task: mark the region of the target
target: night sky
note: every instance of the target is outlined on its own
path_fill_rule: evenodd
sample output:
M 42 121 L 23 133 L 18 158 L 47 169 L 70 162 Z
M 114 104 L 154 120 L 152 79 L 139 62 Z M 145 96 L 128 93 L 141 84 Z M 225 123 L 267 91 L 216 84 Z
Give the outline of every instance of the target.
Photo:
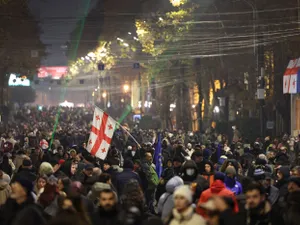
M 84 10 L 88 1 L 89 0 L 31 0 L 30 6 L 37 20 L 41 21 L 41 27 L 44 33 L 41 35 L 41 39 L 45 44 L 49 45 L 47 48 L 48 55 L 46 59 L 41 64 L 52 66 L 59 65 L 67 65 L 67 59 L 65 56 L 61 47 L 66 44 L 70 37 L 70 32 L 72 32 L 76 25 L 78 19 L 84 15 Z M 91 8 L 99 1 L 97 0 L 91 0 Z

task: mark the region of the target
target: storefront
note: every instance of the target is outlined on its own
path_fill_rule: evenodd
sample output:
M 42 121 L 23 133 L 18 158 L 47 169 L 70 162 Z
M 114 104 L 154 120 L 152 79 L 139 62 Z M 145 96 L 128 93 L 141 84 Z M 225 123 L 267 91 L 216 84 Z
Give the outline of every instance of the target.
M 290 94 L 291 98 L 291 134 L 295 136 L 299 134 L 300 134 L 300 58 L 296 59 L 290 61 L 284 75 L 283 80 L 283 93 L 286 94 Z

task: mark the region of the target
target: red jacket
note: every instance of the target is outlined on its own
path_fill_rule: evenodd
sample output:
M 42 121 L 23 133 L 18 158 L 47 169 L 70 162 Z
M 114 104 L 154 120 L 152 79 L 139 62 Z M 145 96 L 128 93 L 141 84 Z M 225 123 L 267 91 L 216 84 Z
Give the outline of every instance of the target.
M 211 185 L 211 187 L 203 192 L 202 193 L 199 200 L 197 210 L 196 210 L 198 214 L 202 215 L 203 217 L 207 218 L 207 215 L 206 215 L 204 210 L 199 207 L 199 205 L 208 201 L 213 195 L 222 196 L 231 197 L 234 202 L 234 212 L 236 213 L 239 211 L 238 204 L 235 197 L 234 193 L 226 188 L 224 182 L 223 182 L 220 180 L 215 180 Z

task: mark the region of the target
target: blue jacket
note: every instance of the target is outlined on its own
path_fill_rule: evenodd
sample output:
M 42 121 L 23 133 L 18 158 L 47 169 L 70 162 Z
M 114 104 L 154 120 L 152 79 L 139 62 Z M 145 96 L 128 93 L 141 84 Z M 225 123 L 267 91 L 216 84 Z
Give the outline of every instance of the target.
M 242 194 L 243 192 L 241 183 L 238 182 L 235 178 L 231 178 L 227 176 L 225 178 L 225 182 L 224 182 L 227 189 L 231 191 L 236 195 Z

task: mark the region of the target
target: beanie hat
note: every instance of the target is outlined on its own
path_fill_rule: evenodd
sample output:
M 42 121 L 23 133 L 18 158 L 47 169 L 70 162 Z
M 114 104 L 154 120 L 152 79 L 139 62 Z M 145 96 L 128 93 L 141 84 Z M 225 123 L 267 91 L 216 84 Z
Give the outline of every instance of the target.
M 24 159 L 22 163 L 22 166 L 27 167 L 33 166 L 32 165 L 32 164 L 31 160 L 27 159 Z
M 47 182 L 52 185 L 57 185 L 58 181 L 58 179 L 54 176 L 52 175 L 48 178 Z
M 294 183 L 299 187 L 300 187 L 300 177 L 298 177 L 292 176 L 294 177 L 290 177 L 289 182 L 293 182 Z
M 224 182 L 225 178 L 225 174 L 221 172 L 216 172 L 214 176 L 214 180 L 220 180 Z
M 266 155 L 264 154 L 259 154 L 258 158 L 264 160 L 265 160 L 266 163 L 268 163 L 268 160 Z
M 253 172 L 253 176 L 254 180 L 259 181 L 260 180 L 264 180 L 266 178 L 265 173 L 265 171 L 261 169 L 255 169 L 254 174 Z
M 98 198 L 101 191 L 106 190 L 111 190 L 111 186 L 109 184 L 100 182 L 97 182 L 92 186 L 91 191 L 88 196 L 89 199 L 93 201 L 94 201 Z
M 85 166 L 85 170 L 93 170 L 95 166 L 91 164 L 86 164 Z
M 225 171 L 225 172 L 226 175 L 230 174 L 234 176 L 236 176 L 236 169 L 232 166 L 228 166 Z
M 134 167 L 134 165 L 132 161 L 130 160 L 125 160 L 123 166 L 123 168 L 129 169 L 133 169 Z
M 193 199 L 192 200 L 193 196 L 192 192 L 189 186 L 185 185 L 181 186 L 180 186 L 175 190 L 174 194 L 174 198 L 175 200 L 176 196 L 182 196 L 187 199 L 190 204 L 192 203 Z
M 39 175 L 41 176 L 46 175 L 48 176 L 53 174 L 54 172 L 53 168 L 51 164 L 47 162 L 43 162 L 40 166 L 39 171 Z
M 26 192 L 28 196 L 32 194 L 31 193 L 33 190 L 33 183 L 30 181 L 26 179 L 18 178 L 16 178 L 15 182 L 19 183 L 26 191 Z
M 112 165 L 111 161 L 109 160 L 104 160 L 103 163 L 103 165 L 106 164 L 110 166 Z
M 289 166 L 283 166 L 278 169 L 282 174 L 285 180 L 286 179 L 290 177 L 290 170 Z

